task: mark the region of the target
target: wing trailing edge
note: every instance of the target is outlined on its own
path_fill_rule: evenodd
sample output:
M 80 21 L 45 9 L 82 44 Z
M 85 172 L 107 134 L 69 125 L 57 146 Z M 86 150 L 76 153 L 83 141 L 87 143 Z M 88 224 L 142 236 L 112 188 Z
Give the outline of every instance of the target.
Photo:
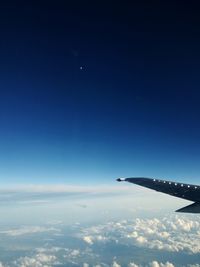
M 176 210 L 176 212 L 191 213 L 200 213 L 200 203 L 196 202 L 194 203 L 193 203 L 187 206 L 180 209 Z

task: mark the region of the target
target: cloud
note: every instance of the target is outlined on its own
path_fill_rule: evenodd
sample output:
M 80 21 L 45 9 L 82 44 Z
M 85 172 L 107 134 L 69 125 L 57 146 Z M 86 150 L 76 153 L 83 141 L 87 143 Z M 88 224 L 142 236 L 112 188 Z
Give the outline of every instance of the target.
M 84 236 L 83 239 L 85 242 L 91 245 L 93 244 L 92 237 L 90 236 Z
M 164 263 L 160 263 L 156 261 L 153 261 L 144 266 L 147 267 L 175 267 L 172 263 L 168 262 Z M 128 267 L 143 267 L 142 265 L 138 265 L 133 262 L 132 262 L 128 264 Z
M 15 267 L 42 267 L 63 266 L 80 266 L 87 267 L 91 266 L 96 267 L 107 267 L 111 266 L 116 267 L 126 266 L 122 263 L 115 257 L 111 264 L 109 264 L 106 262 L 100 262 L 99 254 L 95 254 L 93 250 L 89 249 L 75 249 L 56 247 L 48 247 L 50 248 L 44 247 L 46 248 L 39 248 L 30 256 L 21 257 L 5 266 L 0 264 L 0 267 L 6 267 L 4 266 Z M 127 263 L 126 267 L 175 267 L 174 264 L 167 261 L 165 263 L 155 260 L 148 262 L 148 261 L 144 264 L 137 263 L 133 262 Z M 199 267 L 199 264 L 193 265 L 185 265 L 185 267 Z M 184 266 L 183 264 L 180 266 Z
M 4 235 L 16 237 L 14 236 L 20 236 L 30 234 L 40 233 L 45 232 L 60 232 L 60 229 L 59 229 L 52 227 L 33 226 L 27 226 L 25 227 L 24 227 L 12 229 L 0 231 L 0 234 L 4 234 Z
M 120 263 L 119 265 L 115 260 L 112 265 L 112 267 L 121 267 Z
M 73 251 L 72 249 L 71 256 L 74 257 L 78 257 L 76 256 L 80 255 L 80 251 L 76 249 L 74 249 Z
M 36 254 L 35 257 L 27 257 L 27 256 L 19 258 L 17 261 L 14 261 L 14 266 L 21 267 L 49 267 L 55 264 L 58 264 L 56 256 L 52 255 L 42 254 L 44 253 L 38 253 L 40 254 Z
M 183 252 L 189 254 L 196 254 L 200 253 L 200 223 L 197 217 L 193 216 L 193 220 L 185 216 L 176 215 L 169 217 L 165 217 L 161 219 L 156 218 L 152 219 L 142 219 L 138 218 L 134 220 L 130 221 L 124 220 L 120 222 L 110 222 L 103 225 L 99 225 L 84 229 L 79 236 L 83 238 L 84 241 L 91 245 L 95 243 L 104 242 L 104 243 L 112 241 L 118 242 L 120 244 L 125 244 L 133 245 L 139 247 L 145 247 L 149 249 L 162 251 L 175 252 Z
M 82 199 L 86 197 L 101 197 L 110 196 L 108 197 L 115 196 L 131 196 L 133 192 L 133 188 L 129 185 L 121 185 L 116 184 L 112 185 L 77 185 L 57 184 L 47 185 L 33 184 L 28 185 L 19 185 L 5 186 L 1 186 L 0 191 L 0 200 L 1 204 L 17 203 L 25 205 L 25 204 L 29 205 L 31 204 L 38 205 L 52 203 L 52 198 L 59 198 L 63 197 L 78 198 Z M 146 193 L 147 189 L 134 188 L 135 195 L 140 195 Z M 82 208 L 86 208 L 88 204 L 84 203 L 76 203 L 76 205 Z
M 37 259 L 36 255 L 46 255 L 55 256 L 56 262 L 59 262 L 59 266 L 72 266 L 70 265 L 83 266 L 84 261 L 88 265 L 87 260 L 91 262 L 91 261 L 95 263 L 97 262 L 98 256 L 89 248 L 83 249 L 85 248 L 77 248 L 71 249 L 73 248 L 59 247 L 53 246 L 51 247 L 42 247 L 35 249 L 35 257 L 33 253 L 33 255 L 31 258 Z
M 185 264 L 185 267 L 200 267 L 200 264 L 195 264 L 200 254 L 200 222 L 198 216 L 193 215 L 187 216 L 179 215 L 168 216 L 161 218 L 138 218 L 131 220 L 109 221 L 108 222 L 87 227 L 84 225 L 79 225 L 69 234 L 73 239 L 78 238 L 80 242 L 74 242 L 71 247 L 67 248 L 62 238 L 60 243 L 59 239 L 56 240 L 56 246 L 50 246 L 54 243 L 50 242 L 41 243 L 41 246 L 31 251 L 27 254 L 18 255 L 19 258 L 11 263 L 9 262 L 0 264 L 0 267 L 44 267 L 48 267 L 56 265 L 63 266 L 68 266 L 75 265 L 84 267 L 84 263 L 92 267 L 119 267 L 123 266 L 134 267 L 173 267 L 175 266 L 172 260 L 179 263 L 180 266 L 184 266 L 184 258 L 192 259 L 193 265 Z M 17 240 L 17 237 L 32 234 L 47 232 L 55 234 L 60 231 L 66 234 L 66 230 L 62 221 L 53 221 L 45 226 L 29 226 L 0 231 L 0 235 L 5 235 L 5 239 L 9 236 Z M 141 254 L 144 250 L 149 252 L 142 259 L 143 264 L 141 264 Z M 124 258 L 124 248 L 127 252 L 126 257 L 122 261 L 122 254 Z M 162 255 L 170 255 L 170 258 L 161 258 Z M 112 252 L 115 251 L 117 256 L 113 258 Z M 166 262 L 167 259 L 171 259 L 170 262 Z M 130 250 L 134 253 L 130 255 Z M 107 254 L 105 258 L 105 250 Z
M 129 192 L 130 193 L 134 192 L 130 185 L 123 185 L 119 184 L 113 185 L 106 185 L 108 184 L 102 185 L 82 185 L 60 184 L 51 184 L 53 185 L 47 184 L 28 184 L 24 185 L 22 184 L 20 185 L 9 185 L 1 186 L 0 193 L 1 194 L 5 194 L 8 198 L 10 194 L 19 192 L 30 193 L 85 193 L 90 193 L 94 194 L 103 193 L 120 193 L 120 194 Z M 137 192 L 141 192 L 141 191 L 145 192 L 149 189 L 143 188 L 140 189 L 136 187 L 135 190 Z
M 138 267 L 140 266 L 134 263 L 135 262 L 130 262 L 128 265 L 128 267 Z
M 160 261 L 160 263 L 156 261 L 153 261 L 151 262 L 144 265 L 146 266 L 142 265 L 138 265 L 133 262 L 130 262 L 128 265 L 128 267 L 176 267 L 171 263 L 170 262 L 162 263 Z M 115 260 L 112 265 L 112 267 L 121 267 L 120 263 L 119 265 Z
M 164 263 L 160 263 L 156 261 L 154 261 L 150 263 L 149 266 L 150 267 L 174 267 L 174 265 L 173 264 L 168 262 Z

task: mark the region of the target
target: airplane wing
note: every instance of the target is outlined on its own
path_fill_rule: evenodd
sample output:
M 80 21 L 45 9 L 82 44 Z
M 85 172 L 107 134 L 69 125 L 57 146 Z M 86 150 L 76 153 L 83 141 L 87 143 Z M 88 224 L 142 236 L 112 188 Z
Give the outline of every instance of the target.
M 133 177 L 135 178 L 119 178 L 116 180 L 120 182 L 123 181 L 133 183 L 150 189 L 177 197 L 191 201 L 196 202 L 192 204 L 181 209 L 177 210 L 177 212 L 179 212 L 200 213 L 200 186 L 196 185 L 181 183 L 153 178 L 137 177 Z

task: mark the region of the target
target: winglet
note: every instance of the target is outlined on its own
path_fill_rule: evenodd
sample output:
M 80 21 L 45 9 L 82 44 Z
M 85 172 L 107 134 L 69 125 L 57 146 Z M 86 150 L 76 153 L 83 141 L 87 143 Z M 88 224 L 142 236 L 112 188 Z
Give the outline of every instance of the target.
M 125 178 L 117 178 L 116 181 L 120 182 L 125 181 Z

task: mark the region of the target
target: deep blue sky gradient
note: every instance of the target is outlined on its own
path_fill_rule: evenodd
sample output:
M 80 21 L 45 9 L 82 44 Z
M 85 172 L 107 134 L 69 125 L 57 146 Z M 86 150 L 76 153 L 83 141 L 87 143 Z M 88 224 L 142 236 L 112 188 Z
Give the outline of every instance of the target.
M 2 183 L 112 183 L 114 178 L 120 176 L 157 176 L 199 183 L 200 171 L 200 80 L 199 71 L 200 51 L 200 22 L 198 6 L 187 6 L 180 2 L 166 3 L 146 3 L 134 4 L 116 3 L 104 4 L 75 2 L 72 6 L 63 2 L 30 2 L 21 4 L 11 3 L 1 6 L 0 14 L 0 178 Z

